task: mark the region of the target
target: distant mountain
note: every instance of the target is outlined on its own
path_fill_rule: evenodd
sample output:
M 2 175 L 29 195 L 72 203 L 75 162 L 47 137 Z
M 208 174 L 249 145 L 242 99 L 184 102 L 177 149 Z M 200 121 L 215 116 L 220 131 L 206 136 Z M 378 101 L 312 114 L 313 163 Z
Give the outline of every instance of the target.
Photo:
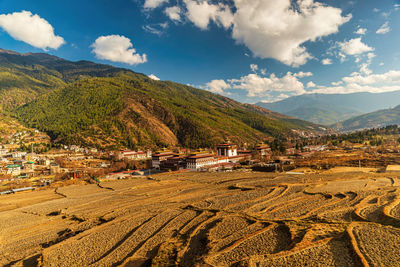
M 7 95 L 8 101 L 0 102 L 6 113 L 16 118 L 26 126 L 36 128 L 49 134 L 53 140 L 65 143 L 114 148 L 123 147 L 149 147 L 175 145 L 187 147 L 209 147 L 228 138 L 237 142 L 256 142 L 272 136 L 288 137 L 303 134 L 325 133 L 327 131 L 318 125 L 296 119 L 252 105 L 242 104 L 231 99 L 202 90 L 169 81 L 155 81 L 142 74 L 127 70 L 85 61 L 72 62 L 45 54 L 20 54 L 4 50 L 0 55 L 0 66 L 5 76 L 12 74 L 14 79 L 0 78 L 0 94 Z M 18 82 L 10 84 L 11 79 Z
M 335 128 L 341 131 L 352 131 L 359 130 L 367 128 L 372 128 L 383 127 L 389 125 L 400 125 L 400 105 L 393 108 L 380 110 L 352 118 L 332 125 Z
M 398 105 L 400 102 L 400 91 L 394 91 L 396 92 L 380 93 L 368 93 L 336 94 L 307 94 L 298 96 L 294 96 L 274 103 L 264 103 L 260 102 L 256 104 L 267 109 L 300 119 L 324 125 L 329 125 L 366 113 Z

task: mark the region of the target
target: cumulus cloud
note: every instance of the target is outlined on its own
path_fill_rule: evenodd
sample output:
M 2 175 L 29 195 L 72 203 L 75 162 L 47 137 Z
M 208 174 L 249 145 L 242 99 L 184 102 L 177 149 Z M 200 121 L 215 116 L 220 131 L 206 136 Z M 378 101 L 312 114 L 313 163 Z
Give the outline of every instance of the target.
M 363 73 L 353 73 L 349 76 L 343 77 L 341 81 L 330 83 L 334 86 L 319 86 L 310 92 L 312 93 L 324 93 L 329 94 L 342 93 L 369 92 L 375 93 L 395 91 L 400 89 L 400 70 L 392 70 L 385 73 L 379 74 L 372 74 L 370 71 L 369 74 Z
M 389 22 L 385 22 L 376 32 L 376 34 L 385 34 L 389 32 L 390 32 L 391 29 L 389 25 Z
M 178 6 L 172 6 L 174 7 L 169 7 L 165 9 L 165 13 L 171 20 L 176 21 L 181 21 L 181 8 Z
M 211 92 L 222 94 L 223 94 L 225 89 L 228 89 L 232 87 L 223 80 L 212 80 L 212 81 L 207 83 L 205 87 L 205 89 Z
M 224 28 L 228 28 L 231 26 L 233 19 L 233 15 L 230 10 L 229 6 L 225 5 L 221 3 L 217 5 L 218 4 L 212 4 L 207 1 L 187 0 L 183 0 L 186 6 L 187 10 L 186 17 L 199 28 L 204 30 L 208 28 L 210 21 L 213 21 L 219 25 L 223 26 Z
M 272 92 L 290 92 L 294 94 L 301 94 L 305 93 L 304 87 L 303 83 L 298 80 L 297 77 L 290 72 L 288 72 L 284 77 L 278 77 L 272 74 L 268 77 L 262 77 L 256 74 L 249 74 L 238 79 L 234 79 L 228 80 L 231 85 L 231 89 L 238 89 L 247 91 L 247 97 L 262 97 Z
M 367 30 L 368 29 L 362 28 L 358 28 L 356 32 L 355 31 L 356 34 L 365 35 Z
M 234 0 L 237 11 L 234 15 L 233 22 L 233 30 L 232 35 L 235 40 L 245 45 L 252 51 L 254 55 L 263 58 L 274 58 L 288 65 L 295 66 L 303 65 L 312 57 L 307 51 L 303 44 L 308 41 L 315 41 L 319 38 L 338 32 L 338 27 L 347 22 L 351 19 L 351 15 L 343 16 L 341 9 L 332 7 L 309 0 L 297 1 L 298 7 L 296 10 L 292 7 L 292 1 L 288 0 L 275 1 L 253 0 L 244 1 L 242 0 Z
M 324 59 L 320 62 L 324 65 L 331 65 L 332 64 L 332 60 L 330 58 L 326 58 Z
M 152 74 L 148 75 L 148 77 L 154 80 L 159 81 L 160 79 L 156 76 L 157 75 Z
M 338 42 L 338 44 L 341 50 L 344 54 L 351 55 L 357 55 L 368 52 L 373 51 L 374 51 L 374 48 L 370 47 L 364 43 L 362 42 L 361 37 L 359 38 L 355 38 L 348 41 L 342 42 Z
M 170 0 L 145 0 L 144 7 L 144 8 L 148 9 L 152 9 L 156 8 L 169 1 Z
M 255 0 L 232 0 L 232 6 L 222 3 L 216 3 L 210 0 L 183 0 L 182 9 L 178 7 L 167 8 L 165 12 L 171 19 L 176 21 L 181 20 L 183 15 L 198 28 L 206 30 L 211 21 L 226 29 L 232 28 L 232 37 L 238 43 L 243 44 L 251 50 L 254 56 L 262 58 L 273 58 L 288 65 L 296 67 L 305 64 L 312 56 L 303 45 L 307 42 L 312 42 L 339 31 L 339 27 L 351 19 L 351 14 L 344 16 L 341 9 L 333 7 L 311 0 L 281 0 L 277 1 Z
M 60 36 L 55 35 L 54 29 L 50 23 L 36 14 L 34 15 L 28 11 L 24 11 L 20 12 L 16 12 L 9 14 L 0 14 L 0 27 L 4 30 L 11 36 L 15 39 L 27 43 L 32 46 L 46 50 L 49 48 L 53 49 L 57 49 L 65 43 L 64 39 Z
M 95 53 L 96 57 L 100 59 L 103 59 L 115 62 L 120 62 L 129 64 L 134 65 L 147 62 L 147 58 L 146 54 L 141 55 L 136 53 L 131 42 L 127 37 L 118 35 L 111 35 L 107 36 L 99 36 L 96 40 L 91 46 L 93 48 L 92 52 Z

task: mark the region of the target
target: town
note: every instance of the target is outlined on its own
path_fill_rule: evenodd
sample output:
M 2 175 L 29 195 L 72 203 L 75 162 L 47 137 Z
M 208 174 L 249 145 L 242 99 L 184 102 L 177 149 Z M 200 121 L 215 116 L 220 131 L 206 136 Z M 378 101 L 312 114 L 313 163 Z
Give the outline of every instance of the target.
M 261 142 L 251 145 L 246 144 L 238 145 L 228 140 L 211 148 L 198 149 L 176 148 L 164 148 L 153 150 L 137 150 L 125 149 L 113 151 L 108 151 L 75 145 L 65 145 L 52 143 L 47 135 L 36 130 L 23 130 L 4 137 L 0 146 L 0 193 L 5 194 L 45 186 L 57 181 L 82 180 L 97 184 L 101 180 L 114 180 L 125 179 L 140 176 L 148 176 L 159 172 L 188 171 L 213 172 L 248 171 L 278 172 L 291 171 L 297 168 L 308 167 L 307 172 L 323 168 L 327 169 L 338 166 L 357 167 L 395 168 L 399 164 L 397 154 L 399 150 L 395 135 L 386 136 L 384 142 L 375 138 L 368 142 L 359 142 L 353 138 L 355 134 L 337 136 L 334 140 L 327 140 L 326 137 L 316 138 L 305 145 L 288 141 L 282 145 L 276 145 L 276 142 Z M 392 129 L 390 125 L 380 132 L 391 130 L 391 134 L 397 133 L 398 127 Z M 338 138 L 345 138 L 351 141 L 341 140 L 338 145 Z

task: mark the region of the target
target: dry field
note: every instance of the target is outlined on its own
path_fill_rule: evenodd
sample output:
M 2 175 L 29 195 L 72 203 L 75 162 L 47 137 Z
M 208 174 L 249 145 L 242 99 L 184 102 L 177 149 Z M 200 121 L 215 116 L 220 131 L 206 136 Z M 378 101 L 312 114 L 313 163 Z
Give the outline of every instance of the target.
M 335 172 L 301 175 L 235 172 L 231 173 L 193 173 L 161 174 L 146 178 L 116 181 L 104 181 L 99 185 L 73 185 L 0 197 L 0 266 L 7 266 L 170 266 L 400 266 L 400 174 L 392 173 Z

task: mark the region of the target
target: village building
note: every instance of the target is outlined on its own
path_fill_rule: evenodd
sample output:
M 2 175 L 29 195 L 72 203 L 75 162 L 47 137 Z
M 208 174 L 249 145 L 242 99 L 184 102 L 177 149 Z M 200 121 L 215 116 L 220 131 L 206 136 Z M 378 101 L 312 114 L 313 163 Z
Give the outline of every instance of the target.
M 50 159 L 44 158 L 40 158 L 38 162 L 40 164 L 38 165 L 49 166 L 51 162 Z
M 233 144 L 234 143 L 227 142 L 222 144 L 218 144 L 217 147 L 217 155 L 220 156 L 226 156 L 228 157 L 237 156 L 237 145 Z
M 24 170 L 27 171 L 34 171 L 35 165 L 36 164 L 32 161 L 27 161 L 29 162 L 24 163 Z
M 264 143 L 260 143 L 258 144 L 257 145 L 255 149 L 256 153 L 256 154 L 262 157 L 269 157 L 271 154 L 271 149 L 269 145 Z
M 17 164 L 9 164 L 8 166 L 7 164 L 7 169 L 6 174 L 12 175 L 13 176 L 17 176 L 21 174 L 21 166 Z
M 168 158 L 163 162 L 161 163 L 160 168 L 162 170 L 173 170 L 173 171 L 186 169 L 187 167 L 186 156 L 180 155 L 176 155 L 173 157 Z
M 217 161 L 214 154 L 210 154 L 209 152 L 198 152 L 190 155 L 186 158 L 186 166 L 188 169 L 197 170 L 203 167 L 207 166 L 211 166 L 217 164 Z
M 13 158 L 24 158 L 25 156 L 26 154 L 27 156 L 27 152 L 17 151 L 15 152 L 13 152 L 12 155 Z
M 117 159 L 120 160 L 124 159 L 133 160 L 144 160 L 148 159 L 152 157 L 152 152 L 150 151 L 145 151 L 147 152 L 141 151 L 123 150 L 117 154 Z
M 167 160 L 167 159 L 175 156 L 175 154 L 171 151 L 165 150 L 161 150 L 163 151 L 158 151 L 154 154 L 152 156 L 152 167 L 158 169 L 160 169 L 160 164 Z
M 61 172 L 61 170 L 60 165 L 59 165 L 56 163 L 51 163 L 50 166 L 50 174 L 57 174 Z

